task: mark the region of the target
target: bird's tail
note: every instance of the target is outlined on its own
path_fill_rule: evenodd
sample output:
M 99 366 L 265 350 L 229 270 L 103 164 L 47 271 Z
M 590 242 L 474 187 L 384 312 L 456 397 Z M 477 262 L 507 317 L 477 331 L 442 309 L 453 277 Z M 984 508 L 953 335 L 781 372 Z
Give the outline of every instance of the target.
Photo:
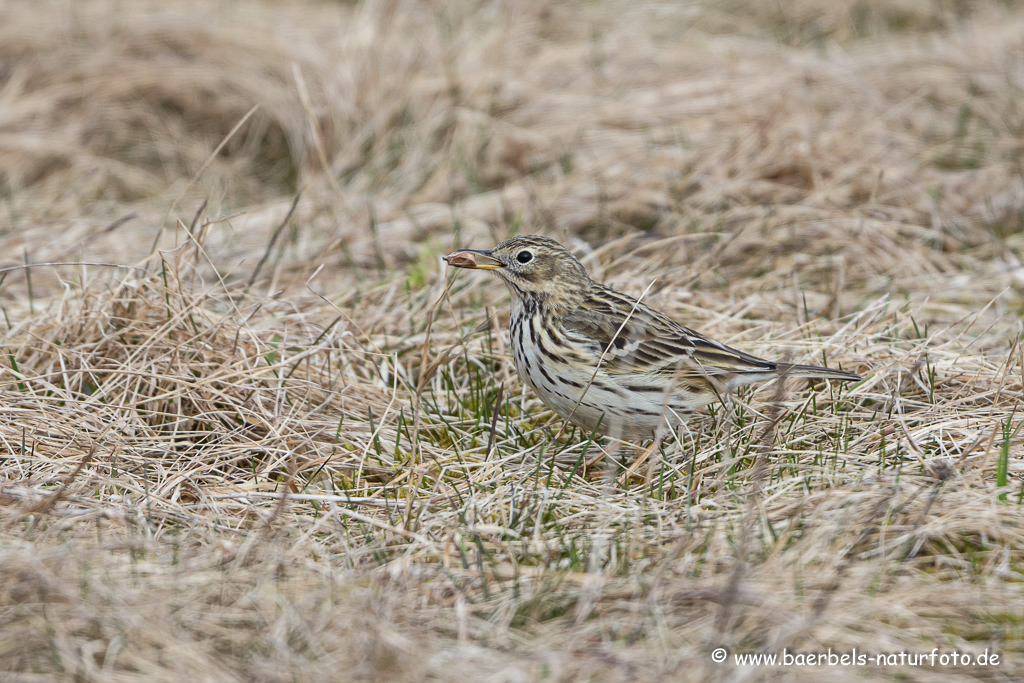
M 779 363 L 776 372 L 776 376 L 780 377 L 811 378 L 817 378 L 830 379 L 842 381 L 858 381 L 864 379 L 855 373 L 817 366 Z
M 728 388 L 733 388 L 758 382 L 781 378 L 818 378 L 842 381 L 858 381 L 864 378 L 854 373 L 817 366 L 779 363 L 774 368 L 757 371 L 746 371 L 733 374 L 725 383 Z

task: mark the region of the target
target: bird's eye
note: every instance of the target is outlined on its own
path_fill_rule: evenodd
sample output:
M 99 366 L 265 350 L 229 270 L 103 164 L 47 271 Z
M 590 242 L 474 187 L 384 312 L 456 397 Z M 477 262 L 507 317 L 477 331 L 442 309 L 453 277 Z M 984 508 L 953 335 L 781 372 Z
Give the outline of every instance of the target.
M 516 259 L 520 264 L 524 264 L 528 263 L 533 260 L 534 256 L 531 251 L 525 250 L 517 253 Z

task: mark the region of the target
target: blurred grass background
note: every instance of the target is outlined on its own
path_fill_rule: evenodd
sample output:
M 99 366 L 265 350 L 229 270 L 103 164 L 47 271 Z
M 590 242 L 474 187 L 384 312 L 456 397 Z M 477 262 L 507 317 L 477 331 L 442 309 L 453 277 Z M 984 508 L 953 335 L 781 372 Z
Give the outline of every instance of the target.
M 742 0 L 677 2 L 431 2 L 14 0 L 0 4 L 0 450 L 0 674 L 6 680 L 822 680 L 1013 680 L 1024 675 L 1021 511 L 1024 278 L 1024 6 L 1005 0 Z M 561 423 L 521 386 L 506 352 L 507 297 L 501 285 L 476 274 L 447 275 L 438 257 L 457 246 L 485 248 L 517 232 L 549 234 L 576 251 L 594 276 L 636 296 L 655 280 L 646 301 L 688 325 L 754 354 L 856 369 L 867 381 L 855 386 L 746 390 L 659 451 L 617 464 L 616 445 L 574 432 L 554 440 Z M 716 645 L 734 651 L 1001 652 L 999 667 L 742 668 L 709 660 Z

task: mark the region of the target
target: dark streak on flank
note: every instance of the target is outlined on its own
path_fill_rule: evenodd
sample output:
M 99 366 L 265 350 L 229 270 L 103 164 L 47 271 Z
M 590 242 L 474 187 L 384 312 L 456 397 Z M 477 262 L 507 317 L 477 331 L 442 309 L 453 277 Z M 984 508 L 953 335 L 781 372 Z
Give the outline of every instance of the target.
M 623 388 L 629 391 L 639 393 L 664 393 L 664 387 L 641 385 L 625 385 Z
M 545 368 L 543 364 L 538 364 L 538 368 L 543 377 L 546 379 L 550 387 L 558 386 L 553 378 L 549 374 Z
M 567 361 L 564 356 L 553 351 L 545 344 L 541 344 L 539 347 L 540 351 L 550 359 L 556 363 L 566 365 Z

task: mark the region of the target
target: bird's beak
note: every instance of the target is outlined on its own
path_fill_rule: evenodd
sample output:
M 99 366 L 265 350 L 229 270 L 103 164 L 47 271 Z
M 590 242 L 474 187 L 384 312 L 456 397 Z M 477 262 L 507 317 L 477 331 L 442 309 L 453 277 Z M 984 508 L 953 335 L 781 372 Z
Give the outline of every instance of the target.
M 503 268 L 504 264 L 498 259 L 491 255 L 491 251 L 467 250 L 459 250 L 443 257 L 444 261 L 449 265 L 455 267 L 472 269 L 493 270 Z

